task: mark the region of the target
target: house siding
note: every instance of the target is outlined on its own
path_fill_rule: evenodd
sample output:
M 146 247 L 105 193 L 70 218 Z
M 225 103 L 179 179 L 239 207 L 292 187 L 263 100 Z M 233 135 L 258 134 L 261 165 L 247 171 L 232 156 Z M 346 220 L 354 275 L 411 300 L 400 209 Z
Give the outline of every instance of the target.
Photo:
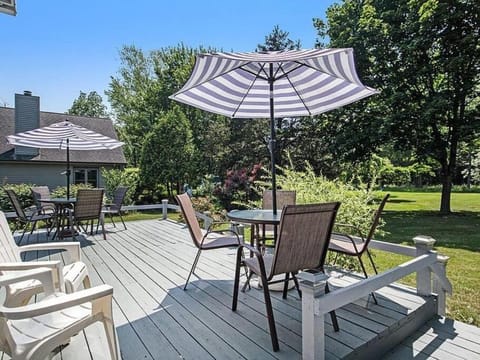
M 65 170 L 65 165 L 59 164 L 37 164 L 31 163 L 25 164 L 14 164 L 10 163 L 7 167 L 6 163 L 0 165 L 0 182 L 2 185 L 7 184 L 15 184 L 46 185 L 52 190 L 58 187 L 62 187 L 66 186 L 66 178 L 64 174 Z M 95 168 L 99 170 L 99 180 L 98 187 L 104 187 L 105 183 L 100 173 L 100 167 L 88 166 L 88 168 Z M 103 168 L 110 169 L 114 167 L 102 165 Z M 71 182 L 73 185 L 73 176 Z M 79 166 L 83 168 L 85 166 Z

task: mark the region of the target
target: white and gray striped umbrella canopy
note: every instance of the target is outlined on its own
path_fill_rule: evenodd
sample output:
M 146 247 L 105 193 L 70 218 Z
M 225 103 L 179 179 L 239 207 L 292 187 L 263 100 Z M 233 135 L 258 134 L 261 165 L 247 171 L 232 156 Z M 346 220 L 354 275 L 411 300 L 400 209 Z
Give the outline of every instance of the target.
M 27 147 L 66 150 L 66 167 L 67 189 L 67 198 L 70 198 L 70 161 L 69 150 L 101 150 L 114 149 L 123 145 L 124 143 L 112 138 L 108 137 L 72 123 L 67 120 L 62 122 L 20 133 L 8 136 L 7 137 L 10 144 Z
M 276 214 L 275 135 L 274 118 L 313 116 L 354 102 L 377 93 L 375 89 L 363 85 L 357 75 L 354 63 L 353 48 L 340 48 L 246 53 L 218 53 L 197 55 L 195 65 L 188 82 L 176 93 L 169 98 L 214 113 L 234 118 L 269 118 L 271 135 L 269 148 L 271 157 L 273 210 Z
M 218 53 L 197 55 L 195 66 L 189 79 L 181 89 L 170 97 L 175 100 L 211 112 L 234 118 L 271 118 L 270 96 L 273 96 L 273 118 L 312 116 L 349 104 L 376 93 L 376 90 L 363 85 L 357 75 L 354 64 L 353 49 L 344 49 L 328 49 L 298 50 L 254 53 Z M 273 93 L 270 92 L 270 83 L 273 83 Z
M 9 142 L 14 145 L 38 148 L 81 150 L 92 150 L 113 149 L 122 146 L 124 143 L 72 123 L 67 120 L 62 122 L 24 132 L 11 135 L 7 137 Z

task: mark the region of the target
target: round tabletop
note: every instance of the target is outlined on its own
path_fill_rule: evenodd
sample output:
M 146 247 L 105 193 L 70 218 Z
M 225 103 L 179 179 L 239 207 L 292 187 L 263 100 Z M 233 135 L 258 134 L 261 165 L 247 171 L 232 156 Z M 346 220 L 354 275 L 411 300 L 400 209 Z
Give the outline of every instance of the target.
M 227 213 L 227 217 L 231 220 L 236 221 L 243 223 L 258 224 L 265 224 L 278 225 L 280 222 L 281 214 L 281 210 L 277 210 L 277 214 L 273 214 L 273 210 L 257 209 L 250 210 L 233 210 Z
M 46 199 L 39 199 L 40 202 L 44 202 L 58 204 L 72 204 L 76 202 L 76 198 L 50 198 Z

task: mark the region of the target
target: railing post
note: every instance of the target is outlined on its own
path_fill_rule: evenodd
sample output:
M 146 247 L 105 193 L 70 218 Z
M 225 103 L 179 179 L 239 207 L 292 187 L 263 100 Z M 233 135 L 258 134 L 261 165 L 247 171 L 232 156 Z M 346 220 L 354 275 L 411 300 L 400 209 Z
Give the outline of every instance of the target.
M 315 299 L 325 294 L 325 289 L 328 276 L 321 272 L 312 270 L 302 272 L 297 276 L 300 281 L 299 283 L 302 293 L 302 360 L 323 360 L 325 357 L 325 324 L 324 320 L 325 314 L 319 313 Z
M 437 314 L 441 316 L 446 316 L 446 300 L 447 290 L 443 288 L 440 281 L 434 275 L 433 280 L 433 290 L 437 295 Z M 440 254 L 437 258 L 437 263 L 442 271 L 440 275 L 446 277 L 446 268 L 449 258 L 450 257 L 444 256 L 440 256 Z
M 417 271 L 416 276 L 417 290 L 417 294 L 422 295 L 431 295 L 432 293 L 431 271 L 427 266 L 427 268 Z M 413 238 L 416 249 L 416 255 L 417 257 L 428 253 L 432 251 L 435 241 L 432 237 L 421 235 L 419 235 Z
M 162 216 L 163 220 L 165 220 L 167 219 L 168 207 L 168 199 L 162 199 Z

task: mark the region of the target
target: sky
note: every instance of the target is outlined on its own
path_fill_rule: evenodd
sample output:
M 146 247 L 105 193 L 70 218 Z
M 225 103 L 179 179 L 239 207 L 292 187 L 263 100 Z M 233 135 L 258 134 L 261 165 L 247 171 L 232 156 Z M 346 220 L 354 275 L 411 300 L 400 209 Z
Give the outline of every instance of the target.
M 116 78 L 120 66 L 119 51 L 124 45 L 134 45 L 146 52 L 181 44 L 196 48 L 200 46 L 217 48 L 226 51 L 253 51 L 277 25 L 284 31 L 289 32 L 289 39 L 300 40 L 303 48 L 314 48 L 316 36 L 312 18 L 325 18 L 326 9 L 335 0 L 244 0 L 240 1 L 226 0 L 143 0 L 139 1 L 113 0 L 51 0 L 47 1 L 31 0 L 17 0 L 17 16 L 12 16 L 0 13 L 0 106 L 14 107 L 14 94 L 30 90 L 33 95 L 40 96 L 40 110 L 63 113 L 67 111 L 82 91 L 86 93 L 96 91 L 108 106 L 107 98 L 104 93 L 108 88 L 112 76 Z

